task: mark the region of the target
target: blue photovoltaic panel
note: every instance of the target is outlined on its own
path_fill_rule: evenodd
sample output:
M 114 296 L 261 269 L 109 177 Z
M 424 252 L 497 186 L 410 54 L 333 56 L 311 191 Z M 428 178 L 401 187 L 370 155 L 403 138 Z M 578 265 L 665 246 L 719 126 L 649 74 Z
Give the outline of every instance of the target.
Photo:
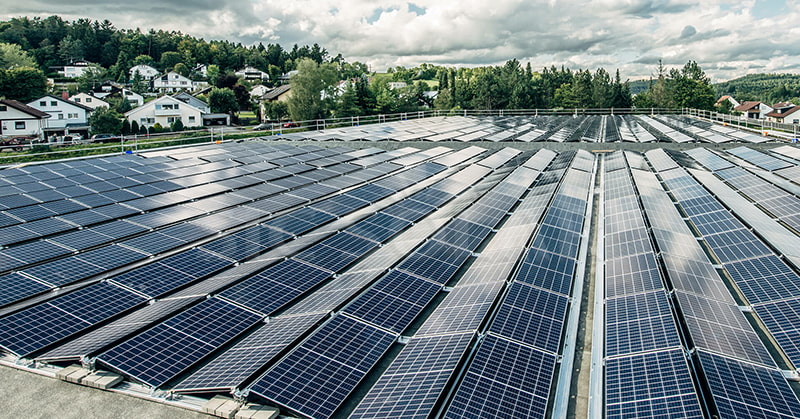
M 780 370 L 762 367 L 709 353 L 702 351 L 697 351 L 703 371 L 708 383 L 717 409 L 721 417 L 730 418 L 745 417 L 762 418 L 785 418 L 796 417 L 800 409 L 800 403 L 783 376 Z
M 769 255 L 762 257 L 724 264 L 724 266 L 750 303 L 754 304 L 779 299 L 800 296 L 800 277 L 779 258 L 774 255 Z
M 347 192 L 346 194 L 363 200 L 372 203 L 376 202 L 393 194 L 393 190 L 376 185 L 372 184 L 368 185 L 362 186 Z
M 0 250 L 0 272 L 21 267 L 27 265 L 72 253 L 70 250 L 52 243 L 45 241 L 36 241 Z
M 0 319 L 0 346 L 18 355 L 23 356 L 42 349 L 74 333 L 84 330 L 101 321 L 109 318 L 145 301 L 145 298 L 117 286 L 102 282 L 56 298 L 4 317 Z
M 473 338 L 473 332 L 455 335 L 439 336 L 426 338 L 412 339 L 370 390 L 352 414 L 352 418 L 426 417 L 431 414 L 436 403 L 450 378 L 454 374 L 458 362 L 464 354 Z
M 153 263 L 132 270 L 112 278 L 113 281 L 152 297 L 157 297 L 195 279 L 194 277 L 171 268 L 160 263 Z
M 359 258 L 362 255 L 353 254 L 342 251 L 323 244 L 318 244 L 292 257 L 334 272 L 338 272 Z
M 783 351 L 794 365 L 800 365 L 800 300 L 794 299 L 784 300 L 756 305 L 754 309 Z
M 566 295 L 569 295 L 576 262 L 574 258 L 566 257 L 531 247 L 526 255 L 522 266 L 515 280 L 518 280 L 536 286 Z
M 309 315 L 273 318 L 265 325 L 253 332 L 194 373 L 175 387 L 179 391 L 206 389 L 231 389 L 240 385 L 271 359 L 287 348 L 290 343 L 298 339 L 316 323 L 326 315 L 317 313 Z
M 382 213 L 390 215 L 412 222 L 418 221 L 435 210 L 436 207 L 412 200 L 406 199 L 382 211 Z
M 458 271 L 465 261 L 471 256 L 472 252 L 444 243 L 433 240 L 429 240 L 396 268 L 443 284 L 450 280 L 454 274 Z
M 318 210 L 340 217 L 350 213 L 356 210 L 368 206 L 369 202 L 350 196 L 343 195 L 339 195 L 314 204 L 309 207 Z
M 662 288 L 663 286 L 659 273 L 657 262 L 653 254 L 640 254 L 627 257 L 618 258 L 606 261 L 605 268 L 606 297 L 613 297 L 641 292 L 649 291 Z
M 667 297 L 664 291 L 658 291 L 632 295 L 606 300 L 606 356 L 613 356 L 649 350 L 671 348 L 680 346 L 681 344 Z
M 392 271 L 378 282 L 371 288 L 346 307 L 344 311 L 358 318 L 399 333 L 403 331 L 416 317 L 442 288 L 441 285 L 417 278 L 399 271 Z
M 478 418 L 544 417 L 556 361 L 556 355 L 550 354 L 488 334 L 482 342 L 462 381 L 456 391 L 451 404 L 444 416 L 448 418 L 480 417 Z
M 451 199 L 455 196 L 453 195 L 436 189 L 428 188 L 416 193 L 410 197 L 410 199 L 435 207 L 441 207 L 445 203 Z
M 18 273 L 14 273 L 6 275 L 0 276 L 0 306 L 2 306 L 19 301 L 31 296 L 47 291 L 50 287 L 29 278 Z
M 241 333 L 250 327 L 261 321 L 262 317 L 217 298 L 210 298 L 124 342 L 98 356 L 99 361 L 137 380 L 154 387 L 160 386 Z
M 370 217 L 355 224 L 347 229 L 348 232 L 378 242 L 383 242 L 398 232 L 412 224 L 410 222 L 384 213 L 378 213 Z
M 332 276 L 331 272 L 309 265 L 293 259 L 288 259 L 269 268 L 219 294 L 223 297 L 265 314 L 269 314 L 287 302 L 305 292 L 316 285 Z
M 667 351 L 646 353 L 626 357 L 606 359 L 606 369 L 605 380 L 606 418 L 703 418 L 703 410 L 697 396 L 688 364 L 681 348 Z
M 473 252 L 487 236 L 491 232 L 491 228 L 470 222 L 458 219 L 454 219 L 446 226 L 433 236 L 433 239 L 465 249 Z
M 543 224 L 540 228 L 538 233 L 533 242 L 532 246 L 536 248 L 560 255 L 567 256 L 572 256 L 577 255 L 578 249 L 580 242 L 580 234 L 574 231 L 547 224 Z
M 145 254 L 125 248 L 119 245 L 111 245 L 75 255 L 75 257 L 81 260 L 103 268 L 106 270 L 110 270 L 147 258 Z
M 558 352 L 562 329 L 569 299 L 565 296 L 540 289 L 521 283 L 513 283 L 490 328 L 490 332 L 515 340 L 522 342 L 543 350 L 554 353 Z
M 72 283 L 103 273 L 105 269 L 101 267 L 74 257 L 67 257 L 28 268 L 21 272 L 54 286 L 60 286 Z
M 196 278 L 198 278 L 209 275 L 233 264 L 231 261 L 202 250 L 199 248 L 194 248 L 168 257 L 160 260 L 159 263 Z
M 339 406 L 383 355 L 397 337 L 392 334 L 343 315 L 338 315 L 269 370 L 251 386 L 251 392 L 307 416 L 323 418 L 332 416 Z

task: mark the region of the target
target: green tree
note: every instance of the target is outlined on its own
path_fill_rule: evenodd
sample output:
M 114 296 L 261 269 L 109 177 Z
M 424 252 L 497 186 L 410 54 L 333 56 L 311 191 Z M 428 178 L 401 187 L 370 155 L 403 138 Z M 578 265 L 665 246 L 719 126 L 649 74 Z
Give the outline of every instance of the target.
M 288 106 L 285 102 L 279 101 L 264 102 L 264 119 L 271 121 L 279 121 L 289 116 Z
M 89 119 L 89 124 L 93 133 L 103 133 L 120 134 L 122 130 L 122 117 L 119 113 L 112 109 L 103 107 L 100 107 L 93 111 Z
M 208 80 L 211 85 L 216 85 L 216 84 L 221 73 L 220 70 L 219 66 L 214 64 L 212 64 L 207 67 L 206 71 Z
M 317 119 L 325 116 L 327 110 L 323 108 L 322 92 L 330 88 L 335 83 L 337 76 L 336 68 L 331 64 L 320 64 L 310 59 L 301 59 L 297 64 L 298 73 L 291 78 L 291 96 L 287 102 L 290 115 L 294 120 L 303 121 Z
M 131 125 L 127 119 L 123 119 L 122 122 L 121 133 L 124 135 L 130 134 L 131 132 Z
M 209 104 L 212 112 L 217 113 L 226 113 L 233 116 L 239 109 L 235 94 L 231 89 L 213 87 L 208 96 Z
M 130 103 L 127 99 L 123 97 L 119 102 L 119 103 L 116 107 L 117 112 L 121 114 L 124 114 L 132 109 L 132 107 Z
M 47 94 L 47 80 L 43 72 L 37 69 L 25 67 L 17 67 L 7 70 L 0 70 L 0 95 L 8 99 L 13 99 L 25 103 Z
M 184 63 L 180 62 L 175 65 L 173 70 L 179 74 L 185 77 L 189 77 L 190 71 L 189 69 Z
M 130 123 L 130 133 L 135 134 L 139 133 L 140 129 L 139 125 L 138 124 L 135 120 Z
M 174 69 L 175 66 L 183 60 L 180 53 L 173 51 L 168 51 L 161 54 L 160 64 L 161 68 L 165 71 L 170 71 L 168 70 Z
M 133 66 L 140 65 L 148 65 L 152 66 L 154 62 L 154 61 L 150 55 L 142 54 L 137 56 L 136 56 L 133 61 Z
M 0 68 L 6 69 L 18 67 L 24 67 L 35 68 L 39 65 L 30 54 L 22 49 L 19 45 L 0 42 Z
M 186 129 L 185 128 L 180 118 L 178 118 L 172 123 L 170 127 L 171 131 L 176 132 L 184 131 Z
M 87 91 L 103 83 L 107 75 L 106 69 L 96 64 L 90 64 L 80 77 L 76 78 L 79 91 Z

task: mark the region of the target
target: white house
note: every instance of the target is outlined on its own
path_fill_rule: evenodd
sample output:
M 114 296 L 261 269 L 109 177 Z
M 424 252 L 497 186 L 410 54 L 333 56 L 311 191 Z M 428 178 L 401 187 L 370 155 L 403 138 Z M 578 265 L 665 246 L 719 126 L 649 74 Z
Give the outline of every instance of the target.
M 387 87 L 394 90 L 395 89 L 400 89 L 404 88 L 408 86 L 407 83 L 403 82 L 398 82 L 394 81 L 396 82 L 389 82 L 387 83 Z
M 269 74 L 251 66 L 247 66 L 244 68 L 239 70 L 234 73 L 237 77 L 242 78 L 246 80 L 269 80 Z
M 186 92 L 179 92 L 181 93 L 174 94 L 173 97 L 179 100 L 200 110 L 205 114 L 207 114 L 211 112 L 208 104 L 202 100 Z
M 77 94 L 70 97 L 69 100 L 76 103 L 95 109 L 102 107 L 110 107 L 109 103 L 100 98 L 94 96 L 84 92 L 82 92 Z
M 88 120 L 91 113 L 94 109 L 85 105 L 78 103 L 52 95 L 47 95 L 28 103 L 29 106 L 50 115 L 44 130 L 47 135 L 54 134 L 81 133 L 88 136 L 89 127 Z
M 135 121 L 141 127 L 151 127 L 158 122 L 163 127 L 170 127 L 175 121 L 180 120 L 185 127 L 203 126 L 203 111 L 172 96 L 163 96 L 125 113 L 126 119 L 131 123 Z
M 208 77 L 208 65 L 204 64 L 198 64 L 192 71 L 192 72 L 200 75 L 203 77 Z
M 741 112 L 743 118 L 750 119 L 764 119 L 768 113 L 770 113 L 775 109 L 761 102 L 755 101 L 745 101 L 738 106 L 733 109 L 736 111 Z
M 15 100 L 0 100 L 0 135 L 9 137 L 22 136 L 34 136 L 41 137 L 50 115 L 46 113 Z
M 140 106 L 144 104 L 144 97 L 140 94 L 126 88 L 123 88 L 120 93 L 121 96 L 126 99 L 130 103 L 132 107 L 136 107 Z
M 141 64 L 132 67 L 129 71 L 129 76 L 132 81 L 137 72 L 143 80 L 151 80 L 161 73 L 156 69 L 151 66 L 143 64 Z
M 767 115 L 769 120 L 775 122 L 789 124 L 800 124 L 800 106 L 796 106 L 791 103 L 779 103 L 772 106 L 776 109 Z
M 259 98 L 263 96 L 268 92 L 270 91 L 270 88 L 260 84 L 258 84 L 251 89 L 249 93 L 252 98 Z
M 152 79 L 153 89 L 161 93 L 173 93 L 188 90 L 193 90 L 195 86 L 193 81 L 173 71 L 156 77 Z
M 57 72 L 66 78 L 77 78 L 83 75 L 87 71 L 89 67 L 92 63 L 84 60 L 78 60 L 66 65 L 62 69 Z

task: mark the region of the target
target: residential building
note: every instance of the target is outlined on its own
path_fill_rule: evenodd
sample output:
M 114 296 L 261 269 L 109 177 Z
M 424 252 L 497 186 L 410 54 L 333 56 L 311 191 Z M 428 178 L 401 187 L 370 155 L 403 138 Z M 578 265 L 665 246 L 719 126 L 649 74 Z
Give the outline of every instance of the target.
M 796 106 L 791 103 L 779 103 L 774 105 L 773 104 L 774 111 L 767 114 L 768 120 L 779 123 L 792 124 L 800 124 L 800 106 Z
M 285 84 L 270 90 L 261 97 L 262 101 L 279 101 L 283 102 L 288 100 L 291 96 L 291 84 Z
M 725 95 L 721 97 L 720 97 L 716 103 L 715 104 L 716 108 L 717 107 L 723 106 L 721 105 L 726 102 L 730 103 L 731 107 L 731 108 L 735 108 L 741 105 L 736 99 L 729 95 Z
M 121 97 L 125 98 L 130 103 L 132 107 L 136 107 L 140 106 L 144 104 L 144 97 L 140 94 L 126 88 L 123 88 L 119 93 Z
M 203 126 L 203 111 L 172 96 L 163 96 L 125 113 L 125 118 L 131 123 L 135 121 L 141 127 L 151 127 L 157 123 L 164 127 L 170 127 L 175 121 L 180 120 L 185 127 Z
M 59 68 L 57 72 L 64 77 L 73 79 L 81 76 L 87 71 L 89 67 L 93 63 L 83 60 L 78 60 Z
M 249 81 L 258 80 L 269 80 L 269 74 L 251 66 L 246 67 L 233 73 L 238 77 Z
M 194 82 L 188 78 L 181 75 L 176 72 L 172 71 L 156 77 L 152 79 L 152 86 L 153 90 L 163 93 L 173 93 L 181 91 L 192 91 L 195 87 Z
M 110 107 L 109 103 L 100 98 L 94 96 L 88 93 L 82 92 L 77 94 L 70 97 L 69 98 L 70 101 L 95 109 L 102 107 Z
M 14 137 L 21 136 L 32 137 L 34 136 L 43 138 L 43 133 L 47 123 L 47 119 L 51 117 L 48 113 L 39 110 L 15 100 L 0 100 L 0 135 L 7 137 Z
M 88 122 L 90 114 L 94 109 L 83 104 L 77 103 L 70 100 L 52 95 L 47 95 L 32 101 L 27 104 L 27 105 L 40 111 L 45 112 L 50 115 L 45 127 L 44 132 L 47 137 L 54 135 L 65 135 L 71 133 L 79 133 L 88 136 L 90 127 Z
M 266 93 L 270 91 L 270 88 L 260 84 L 258 84 L 251 89 L 249 93 L 252 99 L 253 98 L 259 98 L 263 97 Z
M 134 77 L 137 71 L 141 78 L 148 81 L 159 75 L 160 73 L 158 70 L 151 66 L 142 64 L 132 67 L 129 71 L 129 76 L 132 81 Z
M 408 84 L 404 82 L 389 82 L 388 81 L 387 86 L 389 89 L 400 89 L 404 88 L 408 86 Z
M 773 108 L 761 102 L 755 101 L 745 101 L 738 106 L 734 108 L 734 110 L 742 113 L 742 117 L 748 119 L 764 119 L 768 113 L 772 112 Z

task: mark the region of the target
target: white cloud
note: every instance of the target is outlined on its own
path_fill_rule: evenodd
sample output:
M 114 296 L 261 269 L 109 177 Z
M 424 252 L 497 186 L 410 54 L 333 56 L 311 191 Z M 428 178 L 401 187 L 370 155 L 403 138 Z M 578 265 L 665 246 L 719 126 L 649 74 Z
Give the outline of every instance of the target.
M 207 39 L 226 39 L 247 44 L 277 42 L 290 49 L 293 44 L 319 44 L 333 54 L 340 53 L 348 60 L 366 62 L 378 71 L 394 65 L 414 66 L 424 62 L 448 65 L 476 65 L 499 64 L 513 57 L 536 68 L 564 64 L 592 69 L 604 67 L 611 71 L 620 67 L 623 77 L 635 79 L 649 76 L 655 70 L 652 63 L 661 58 L 668 67 L 680 66 L 690 59 L 696 61 L 716 80 L 728 79 L 750 72 L 795 71 L 800 63 L 796 24 L 800 15 L 800 0 L 787 0 L 783 13 L 762 20 L 754 16 L 770 15 L 763 3 L 751 0 L 736 3 L 720 0 L 579 0 L 575 1 L 541 0 L 526 1 L 518 0 L 412 0 L 307 0 L 193 1 L 169 0 L 129 2 L 111 1 L 96 2 L 65 0 L 57 3 L 41 0 L 6 5 L 0 17 L 61 15 L 67 19 L 86 18 L 111 20 L 117 27 L 176 30 Z

